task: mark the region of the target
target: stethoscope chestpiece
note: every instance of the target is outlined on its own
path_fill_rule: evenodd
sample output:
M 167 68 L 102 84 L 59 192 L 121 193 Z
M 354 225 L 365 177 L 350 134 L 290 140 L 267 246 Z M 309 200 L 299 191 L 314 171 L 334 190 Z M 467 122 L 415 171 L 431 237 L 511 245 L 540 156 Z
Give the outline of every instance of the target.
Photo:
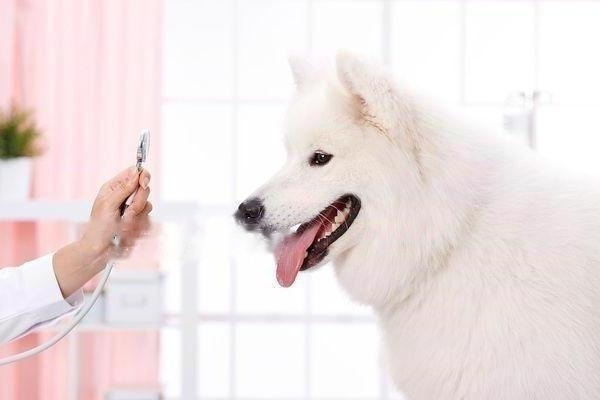
M 137 155 L 136 165 L 139 171 L 142 169 L 143 165 L 146 161 L 149 150 L 150 140 L 150 130 L 145 129 L 141 132 L 137 151 Z

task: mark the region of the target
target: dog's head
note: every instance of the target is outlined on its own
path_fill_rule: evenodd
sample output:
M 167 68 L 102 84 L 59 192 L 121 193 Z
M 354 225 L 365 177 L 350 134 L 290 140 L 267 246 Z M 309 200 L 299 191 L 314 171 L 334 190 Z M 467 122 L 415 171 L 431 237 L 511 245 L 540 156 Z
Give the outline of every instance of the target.
M 291 286 L 299 271 L 311 268 L 352 252 L 358 245 L 380 240 L 388 233 L 389 220 L 398 217 L 392 213 L 398 198 L 396 190 L 400 185 L 407 194 L 419 180 L 419 169 L 415 163 L 409 122 L 398 117 L 399 113 L 407 113 L 391 81 L 383 71 L 351 55 L 343 53 L 337 56 L 337 75 L 333 78 L 319 75 L 307 64 L 299 60 L 292 60 L 291 64 L 298 91 L 288 111 L 285 127 L 285 141 L 288 157 L 284 166 L 274 177 L 239 206 L 236 217 L 247 228 L 266 232 L 285 231 L 298 225 L 296 230 L 282 239 L 275 249 L 278 282 L 283 286 Z

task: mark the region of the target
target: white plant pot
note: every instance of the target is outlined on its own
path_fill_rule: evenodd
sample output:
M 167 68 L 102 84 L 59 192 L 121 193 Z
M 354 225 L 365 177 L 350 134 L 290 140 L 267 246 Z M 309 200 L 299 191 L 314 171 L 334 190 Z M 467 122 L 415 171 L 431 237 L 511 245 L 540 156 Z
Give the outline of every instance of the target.
M 22 157 L 6 160 L 0 160 L 0 201 L 21 201 L 29 199 L 31 184 L 32 172 L 32 160 L 27 157 Z

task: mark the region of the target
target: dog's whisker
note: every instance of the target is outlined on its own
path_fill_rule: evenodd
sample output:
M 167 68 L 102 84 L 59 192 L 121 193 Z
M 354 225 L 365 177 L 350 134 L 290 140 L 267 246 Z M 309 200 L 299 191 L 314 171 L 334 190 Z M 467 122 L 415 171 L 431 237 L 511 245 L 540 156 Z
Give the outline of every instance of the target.
M 332 225 L 335 223 L 333 222 L 325 215 L 324 216 L 322 212 L 321 212 L 316 216 L 324 219 Z
M 341 210 L 334 204 L 331 205 L 331 207 L 332 207 L 340 213 L 343 213 L 343 210 Z M 346 229 L 349 229 L 349 226 L 347 222 L 347 218 L 345 218 L 344 221 L 343 220 Z

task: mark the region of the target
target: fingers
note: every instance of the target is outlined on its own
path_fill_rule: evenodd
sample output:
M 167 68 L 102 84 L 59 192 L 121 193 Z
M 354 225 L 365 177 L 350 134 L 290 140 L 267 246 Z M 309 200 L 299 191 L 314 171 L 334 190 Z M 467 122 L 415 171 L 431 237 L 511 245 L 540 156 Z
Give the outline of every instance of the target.
M 142 189 L 147 190 L 149 186 L 151 175 L 147 170 L 138 171 L 136 167 L 130 167 L 120 173 L 101 187 L 97 200 L 100 200 L 100 203 L 111 211 L 115 210 L 137 189 L 139 185 Z M 134 208 L 135 212 L 133 215 L 143 211 L 145 205 L 137 204 Z M 138 197 L 138 203 L 144 197 Z
M 146 202 L 146 205 L 142 213 L 143 214 L 148 215 L 153 209 L 153 205 L 150 201 Z
M 144 210 L 133 217 L 122 220 L 121 227 L 121 237 L 125 237 L 127 238 L 134 237 L 138 237 L 143 235 L 149 231 L 151 227 L 151 222 L 148 214 L 152 211 L 153 207 L 151 203 L 147 202 L 144 208 Z
M 140 174 L 139 181 L 140 186 L 144 189 L 147 189 L 149 185 L 151 177 L 151 175 L 147 170 L 143 169 Z
M 136 246 L 138 241 L 151 234 L 152 226 L 148 213 L 152 211 L 152 204 L 147 202 L 142 212 L 134 216 L 130 219 L 122 219 L 120 233 L 119 235 L 120 241 L 118 248 L 116 248 L 116 257 L 121 258 L 127 258 Z
M 120 173 L 101 187 L 98 199 L 102 199 L 106 206 L 111 210 L 116 210 L 134 191 L 138 187 L 139 177 L 139 171 L 134 167 L 130 167 Z
M 150 187 L 142 188 L 144 187 L 139 187 L 134 196 L 131 203 L 125 212 L 124 218 L 129 220 L 143 212 L 146 207 L 148 198 L 150 193 Z
M 136 239 L 145 234 L 149 227 L 149 222 L 147 216 L 152 209 L 152 205 L 147 201 L 150 193 L 149 184 L 151 176 L 149 172 L 144 170 L 140 171 L 133 167 L 123 171 L 102 186 L 92 208 L 90 221 L 87 225 L 82 239 L 93 249 L 100 249 L 111 248 L 111 242 L 114 235 L 123 236 L 126 240 L 131 238 L 130 245 L 124 244 L 124 249 L 133 246 Z M 120 218 L 119 206 L 134 192 L 136 192 L 124 218 Z

